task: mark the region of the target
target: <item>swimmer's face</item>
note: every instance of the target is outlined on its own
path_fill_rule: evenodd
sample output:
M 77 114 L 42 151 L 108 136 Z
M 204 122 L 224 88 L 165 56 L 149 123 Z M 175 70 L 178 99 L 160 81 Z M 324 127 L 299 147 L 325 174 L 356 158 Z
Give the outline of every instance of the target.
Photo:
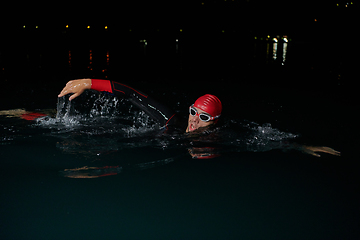
M 214 121 L 209 121 L 207 122 L 201 121 L 198 115 L 192 116 L 190 113 L 189 116 L 188 121 L 188 125 L 186 131 L 187 132 L 191 132 L 200 128 L 206 127 L 210 125 L 214 124 Z M 194 107 L 197 110 L 198 114 L 205 113 L 207 112 L 201 110 L 201 109 Z

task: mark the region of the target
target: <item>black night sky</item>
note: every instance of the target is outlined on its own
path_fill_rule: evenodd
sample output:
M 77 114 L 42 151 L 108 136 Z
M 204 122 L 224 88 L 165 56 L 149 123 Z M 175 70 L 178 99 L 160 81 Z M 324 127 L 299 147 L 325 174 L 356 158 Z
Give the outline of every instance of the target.
M 38 5 L 31 2 L 7 8 L 13 15 L 3 16 L 3 29 L 13 30 L 26 24 L 33 27 L 37 25 L 47 31 L 61 31 L 65 24 L 78 25 L 80 30 L 84 26 L 90 25 L 95 26 L 102 26 L 107 25 L 118 29 L 131 27 L 136 29 L 149 31 L 159 29 L 169 31 L 176 29 L 183 28 L 193 33 L 218 31 L 220 28 L 239 35 L 258 33 L 268 34 L 274 32 L 282 34 L 296 35 L 300 37 L 311 34 L 320 34 L 324 37 L 331 35 L 336 37 L 340 34 L 352 35 L 352 27 L 358 18 L 355 13 L 357 9 L 357 2 L 340 0 L 324 1 L 287 1 L 281 0 L 275 1 L 253 0 L 195 0 L 193 1 L 139 1 L 104 2 L 88 3 L 79 5 L 69 2 L 59 2 L 53 5 Z

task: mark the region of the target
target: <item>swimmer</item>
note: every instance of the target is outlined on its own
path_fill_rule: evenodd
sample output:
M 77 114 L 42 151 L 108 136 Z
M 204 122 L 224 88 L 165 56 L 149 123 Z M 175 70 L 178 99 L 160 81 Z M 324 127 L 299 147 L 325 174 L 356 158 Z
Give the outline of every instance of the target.
M 86 90 L 90 90 L 90 89 L 102 92 L 107 92 L 113 94 L 118 97 L 126 97 L 135 105 L 145 112 L 151 117 L 159 122 L 163 126 L 167 129 L 169 125 L 174 125 L 178 121 L 173 111 L 153 99 L 149 96 L 135 89 L 121 83 L 107 80 L 91 79 L 80 79 L 69 81 L 57 97 L 62 97 L 68 94 L 72 94 L 69 98 L 70 101 L 81 95 Z M 200 97 L 189 107 L 189 113 L 187 127 L 185 131 L 186 133 L 199 132 L 209 128 L 217 123 L 222 111 L 222 105 L 220 100 L 215 95 L 207 94 Z M 340 152 L 328 147 L 302 146 L 295 145 L 302 151 L 317 157 L 321 156 L 316 152 L 321 152 L 330 154 L 340 156 Z
M 145 112 L 151 117 L 156 120 L 165 127 L 175 124 L 177 120 L 174 112 L 164 105 L 156 101 L 146 94 L 141 92 L 126 85 L 120 83 L 107 80 L 89 79 L 82 79 L 78 80 L 69 81 L 58 96 L 59 97 L 72 93 L 72 94 L 69 98 L 70 101 L 81 95 L 84 91 L 89 89 L 111 93 L 119 97 L 126 97 L 135 105 Z M 221 114 L 222 108 L 221 102 L 215 95 L 207 94 L 196 100 L 194 104 L 189 107 L 189 115 L 187 129 L 184 131 L 189 132 L 205 129 L 217 122 Z

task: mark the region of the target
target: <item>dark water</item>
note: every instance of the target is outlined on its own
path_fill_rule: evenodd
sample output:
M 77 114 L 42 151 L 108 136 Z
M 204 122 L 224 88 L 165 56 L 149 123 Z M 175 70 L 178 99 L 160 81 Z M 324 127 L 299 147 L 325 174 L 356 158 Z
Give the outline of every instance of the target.
M 16 47 L 12 45 L 1 48 L 1 68 L 2 94 L 0 122 L 1 174 L 0 233 L 1 239 L 62 239 L 66 238 L 109 239 L 356 239 L 359 235 L 359 195 L 358 158 L 356 154 L 358 106 L 354 92 L 354 63 L 348 59 L 351 55 L 337 42 L 300 42 L 293 39 L 285 44 L 279 37 L 279 43 L 254 38 L 246 40 L 232 37 L 200 38 L 179 36 L 170 37 L 131 35 L 116 41 L 100 41 L 65 40 L 58 45 L 44 44 L 36 38 Z M 124 82 L 142 90 L 173 107 L 186 122 L 188 106 L 200 95 L 210 93 L 218 95 L 224 106 L 223 116 L 217 128 L 211 132 L 200 136 L 183 135 L 181 131 L 171 134 L 161 134 L 156 124 L 126 101 L 102 94 L 87 92 L 70 105 L 63 98 L 58 102 L 57 95 L 68 80 L 82 77 L 105 78 Z M 290 147 L 294 143 L 331 147 L 342 152 L 341 157 L 324 154 L 318 159 Z M 45 112 L 49 117 L 36 122 L 31 122 L 18 118 L 25 111 Z M 208 153 L 215 158 L 193 159 L 188 150 L 197 153 Z

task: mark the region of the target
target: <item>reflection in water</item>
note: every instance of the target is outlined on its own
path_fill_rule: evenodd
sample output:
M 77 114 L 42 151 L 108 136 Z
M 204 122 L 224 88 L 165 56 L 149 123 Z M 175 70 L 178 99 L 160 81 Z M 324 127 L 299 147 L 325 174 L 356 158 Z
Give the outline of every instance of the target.
M 25 51 L 17 62 L 23 65 L 26 69 L 37 70 L 46 70 L 55 64 L 57 64 L 71 71 L 75 70 L 95 72 L 90 75 L 107 78 L 105 77 L 109 76 L 110 56 L 110 52 L 112 53 L 111 64 L 118 65 L 113 62 L 120 62 L 121 57 L 130 60 L 125 62 L 126 66 L 153 69 L 152 65 L 160 68 L 161 64 L 168 64 L 167 68 L 174 66 L 178 66 L 188 59 L 185 58 L 194 52 L 195 55 L 197 51 L 197 41 L 184 41 L 178 36 L 170 39 L 168 44 L 160 44 L 156 39 L 152 41 L 144 39 L 129 40 L 125 47 L 120 46 L 106 45 L 105 49 L 98 45 L 92 45 L 84 51 L 85 49 L 68 47 L 60 52 L 54 51 L 55 54 L 49 54 L 42 52 L 46 50 L 29 49 Z M 277 37 L 277 42 L 274 41 L 275 38 L 255 38 L 255 42 L 249 41 L 242 42 L 242 49 L 238 48 L 234 52 L 228 48 L 224 54 L 228 56 L 235 55 L 242 56 L 242 58 L 253 58 L 267 63 L 271 63 L 275 61 L 284 65 L 287 60 L 287 49 L 290 43 L 286 35 L 282 37 Z M 221 46 L 216 41 L 210 42 L 213 39 L 208 39 L 207 45 L 213 47 L 200 50 L 207 54 L 201 54 L 198 62 L 204 62 L 211 60 L 205 56 L 217 55 L 216 49 Z M 5 72 L 9 67 L 6 63 L 6 57 L 16 58 L 10 51 L 6 52 L 0 51 L 0 71 Z M 228 58 L 229 65 L 234 63 L 233 58 Z M 190 68 L 196 68 L 198 65 L 190 66 L 189 61 L 186 65 Z M 189 55 L 183 55 L 184 51 L 188 51 Z M 141 66 L 133 66 L 139 62 Z M 184 70 L 182 65 L 178 69 Z M 146 61 L 138 61 L 138 59 L 143 59 Z M 212 66 L 209 64 L 203 63 L 207 66 Z M 254 48 L 253 52 L 250 48 Z M 80 69 L 76 68 L 80 65 Z M 248 54 L 247 57 L 244 53 Z
M 152 168 L 165 165 L 174 162 L 175 158 L 176 159 L 180 157 L 178 156 L 174 158 L 169 158 L 158 160 L 135 164 L 131 165 L 129 164 L 125 166 L 118 166 L 120 165 L 111 166 L 91 167 L 85 166 L 77 168 L 70 169 L 66 169 L 59 172 L 62 176 L 70 178 L 96 178 L 116 175 L 122 173 L 125 169 L 129 171 L 134 170 L 143 170 Z
M 276 60 L 277 58 L 277 48 L 278 44 L 279 43 L 275 42 L 273 44 L 273 59 Z
M 179 52 L 178 49 L 179 51 L 179 39 L 174 40 L 176 41 L 176 54 L 180 53 Z
M 106 61 L 108 67 L 109 65 L 110 58 L 109 55 L 109 50 L 107 50 L 106 55 Z
M 108 78 L 107 77 L 106 71 L 107 72 L 110 65 L 110 50 L 105 51 L 100 55 L 96 53 L 94 54 L 94 50 L 93 49 L 89 49 L 87 53 L 87 55 L 83 56 L 82 57 L 77 54 L 76 55 L 75 62 L 79 62 L 79 57 L 81 57 L 80 62 L 81 60 L 86 67 L 87 70 L 94 71 L 94 56 L 95 55 L 96 60 L 95 61 L 100 63 L 101 66 L 100 71 L 105 74 L 104 78 Z M 74 61 L 73 54 L 73 50 L 67 50 L 67 66 L 70 71 L 73 69 L 73 59 Z M 99 60 L 100 57 L 100 62 Z
M 106 68 L 105 66 L 102 70 L 102 73 L 106 73 L 108 70 L 108 68 L 110 64 L 110 57 L 109 50 L 107 50 L 106 53 Z M 105 79 L 109 78 L 108 77 L 107 74 L 105 74 Z
M 287 55 L 287 51 L 288 41 L 286 37 L 285 37 L 281 40 L 283 40 L 283 44 L 282 45 L 280 44 L 278 39 L 277 38 L 273 38 L 273 43 L 271 46 L 270 44 L 267 40 L 266 43 L 266 55 L 265 60 L 266 58 L 266 64 L 269 64 L 270 52 L 272 52 L 272 56 L 271 57 L 273 62 L 280 61 L 281 61 L 281 64 L 284 65 L 286 60 Z M 258 54 L 258 51 L 261 51 L 262 48 L 258 48 L 259 43 L 255 43 L 254 45 L 254 49 L 253 58 L 257 58 L 258 55 L 262 56 L 261 55 L 261 52 Z M 260 43 L 260 47 L 262 44 L 263 43 Z M 269 48 L 273 47 L 272 48 L 272 49 Z M 281 57 L 281 59 L 278 58 Z
M 146 51 L 148 42 L 147 44 L 147 40 L 144 39 L 139 41 L 141 45 L 140 48 L 141 46 L 142 51 L 144 56 L 146 56 L 147 51 L 146 53 Z
M 72 58 L 71 50 L 69 50 L 68 53 L 68 61 L 70 71 L 71 69 L 71 64 L 72 60 L 71 62 Z
M 288 42 L 287 36 L 282 38 L 267 38 L 267 40 L 257 41 L 254 43 L 252 52 L 250 52 L 251 58 L 265 61 L 266 64 L 277 62 L 278 63 L 284 65 L 287 60 Z M 92 48 L 87 50 L 87 54 L 80 55 L 76 54 L 75 62 L 83 62 L 87 70 L 94 71 L 94 58 L 96 66 L 100 65 L 99 70 L 102 78 L 108 78 L 110 62 L 110 53 L 111 49 L 107 49 L 99 53 L 98 50 Z M 138 58 L 146 57 L 146 60 L 149 54 L 148 47 L 149 42 L 145 39 L 141 39 L 137 41 L 137 47 L 127 53 L 132 57 L 136 51 L 138 47 Z M 178 58 L 173 58 L 179 60 L 179 63 L 173 63 L 180 66 L 183 60 L 183 45 L 180 46 L 180 39 L 176 38 L 171 47 L 176 50 L 174 54 Z M 70 70 L 73 70 L 74 50 L 67 50 L 67 65 Z M 155 49 L 152 54 L 160 52 L 165 49 Z M 247 49 L 251 43 L 244 43 L 244 49 Z M 117 59 L 112 57 L 111 61 L 117 61 Z M 191 48 L 191 43 L 186 46 Z M 156 56 L 149 56 L 150 58 L 157 57 Z M 183 70 L 182 66 L 178 68 Z M 115 56 L 119 58 L 123 56 Z M 99 74 L 98 72 L 93 74 Z
M 91 48 L 89 51 L 89 64 L 88 68 L 91 72 L 93 70 L 92 66 L 93 62 L 93 54 Z
M 283 55 L 282 60 L 282 64 L 283 66 L 286 60 L 287 48 L 287 42 L 284 42 L 283 45 Z

